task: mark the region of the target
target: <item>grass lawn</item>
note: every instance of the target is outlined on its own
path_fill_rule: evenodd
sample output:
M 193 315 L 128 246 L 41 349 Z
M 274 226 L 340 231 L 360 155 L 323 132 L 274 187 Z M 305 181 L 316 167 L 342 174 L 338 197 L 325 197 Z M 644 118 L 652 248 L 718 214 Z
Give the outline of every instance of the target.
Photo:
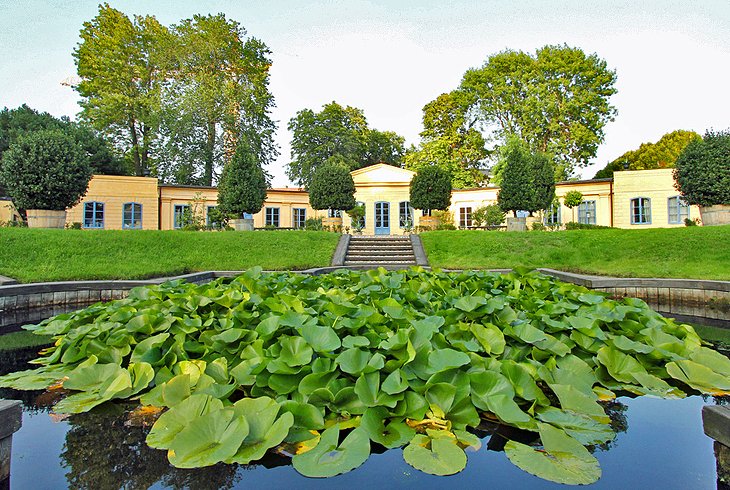
M 581 230 L 552 232 L 438 231 L 423 233 L 421 237 L 431 266 L 440 268 L 471 269 L 513 268 L 519 266 L 534 268 L 543 267 L 575 272 L 622 277 L 663 277 L 730 280 L 730 226 L 714 226 L 635 230 L 613 229 Z
M 36 335 L 28 331 L 18 331 L 7 334 L 0 335 L 0 351 L 4 351 L 20 349 L 24 348 L 37 347 L 48 345 L 52 343 L 52 336 L 46 336 Z
M 14 278 L 21 282 L 96 279 L 137 279 L 166 276 L 209 270 L 242 270 L 258 265 L 267 270 L 297 270 L 330 265 L 339 234 L 324 232 L 284 231 L 225 232 L 152 231 L 138 230 L 113 231 L 109 230 L 67 230 L 0 228 L 0 274 Z

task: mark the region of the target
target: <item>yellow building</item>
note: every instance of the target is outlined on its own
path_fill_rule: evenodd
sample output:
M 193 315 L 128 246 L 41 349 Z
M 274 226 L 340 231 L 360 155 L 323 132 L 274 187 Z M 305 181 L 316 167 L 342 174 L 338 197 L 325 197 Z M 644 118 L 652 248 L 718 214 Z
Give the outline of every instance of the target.
M 20 220 L 22 219 L 20 215 L 17 211 L 11 199 L 4 197 L 0 197 L 0 223 L 7 223 Z
M 699 218 L 697 206 L 685 206 L 674 187 L 672 169 L 649 170 L 616 172 L 613 178 L 562 182 L 556 185 L 557 203 L 534 219 L 559 228 L 569 221 L 624 228 L 665 227 L 684 226 L 684 218 Z M 82 201 L 67 211 L 67 223 L 79 222 L 83 228 L 124 229 L 155 229 L 168 230 L 181 227 L 184 216 L 195 216 L 200 224 L 210 224 L 209 213 L 217 204 L 217 189 L 213 187 L 189 186 L 159 184 L 156 178 L 98 175 L 93 177 Z M 381 163 L 353 171 L 356 201 L 366 209 L 363 233 L 397 235 L 420 224 L 423 212 L 412 208 L 409 201 L 409 186 L 415 172 Z M 329 216 L 332 212 L 314 210 L 310 205 L 308 193 L 302 188 L 270 188 L 262 210 L 252 216 L 255 227 L 302 228 L 308 218 Z M 473 228 L 472 213 L 478 208 L 496 203 L 499 187 L 489 186 L 481 188 L 453 190 L 450 209 L 455 225 L 461 228 Z M 573 209 L 564 206 L 564 195 L 571 190 L 579 190 L 583 196 L 583 204 Z M 0 199 L 0 221 L 9 221 L 18 216 L 10 201 Z M 343 218 L 343 227 L 356 228 L 346 213 Z
M 86 193 L 79 204 L 67 210 L 66 223 L 80 223 L 83 228 L 92 229 L 159 229 L 159 205 L 158 182 L 156 178 L 102 175 L 95 175 L 91 180 Z

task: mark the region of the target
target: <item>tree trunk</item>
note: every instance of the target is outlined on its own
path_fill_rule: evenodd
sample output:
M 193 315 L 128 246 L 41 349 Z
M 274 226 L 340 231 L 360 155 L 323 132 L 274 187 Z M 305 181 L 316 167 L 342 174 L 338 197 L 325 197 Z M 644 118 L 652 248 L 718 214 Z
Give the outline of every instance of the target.
M 204 151 L 204 168 L 203 185 L 212 186 L 213 182 L 214 157 L 215 147 L 215 121 L 210 119 L 207 123 L 207 138 Z
M 132 157 L 134 165 L 134 171 L 136 176 L 143 176 L 142 167 L 142 163 L 140 157 L 140 152 L 139 143 L 137 135 L 136 124 L 132 118 L 129 123 L 129 127 L 131 135 L 132 145 Z
M 141 171 L 143 176 L 149 175 L 149 148 L 150 144 L 149 137 L 149 126 L 142 124 L 142 133 L 143 141 L 141 159 Z

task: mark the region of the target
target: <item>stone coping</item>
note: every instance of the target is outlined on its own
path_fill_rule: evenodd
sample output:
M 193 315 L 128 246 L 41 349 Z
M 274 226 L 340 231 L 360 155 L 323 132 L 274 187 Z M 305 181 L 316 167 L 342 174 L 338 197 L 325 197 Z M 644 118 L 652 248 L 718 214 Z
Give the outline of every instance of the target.
M 230 277 L 240 274 L 246 271 L 205 271 L 175 276 L 141 280 L 102 280 L 68 281 L 0 285 L 0 297 L 66 291 L 97 290 L 112 290 L 129 289 L 139 286 L 160 284 L 167 281 L 181 279 L 190 282 L 200 283 L 222 277 Z M 564 281 L 584 286 L 591 289 L 606 288 L 647 287 L 654 288 L 691 289 L 730 292 L 730 281 L 664 278 L 623 278 L 580 274 L 539 267 L 538 271 Z M 321 267 L 298 271 L 291 271 L 296 273 L 317 275 L 333 272 L 339 269 L 364 270 L 372 269 L 372 266 L 338 266 Z M 489 269 L 493 272 L 506 273 L 512 269 Z

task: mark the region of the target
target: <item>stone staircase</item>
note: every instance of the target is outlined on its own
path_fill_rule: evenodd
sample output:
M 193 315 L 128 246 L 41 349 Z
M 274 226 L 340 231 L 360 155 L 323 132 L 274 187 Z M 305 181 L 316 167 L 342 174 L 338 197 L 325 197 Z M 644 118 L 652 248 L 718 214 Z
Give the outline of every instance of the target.
M 343 265 L 348 266 L 397 268 L 406 268 L 417 264 L 416 258 L 410 236 L 352 236 L 349 241 Z

